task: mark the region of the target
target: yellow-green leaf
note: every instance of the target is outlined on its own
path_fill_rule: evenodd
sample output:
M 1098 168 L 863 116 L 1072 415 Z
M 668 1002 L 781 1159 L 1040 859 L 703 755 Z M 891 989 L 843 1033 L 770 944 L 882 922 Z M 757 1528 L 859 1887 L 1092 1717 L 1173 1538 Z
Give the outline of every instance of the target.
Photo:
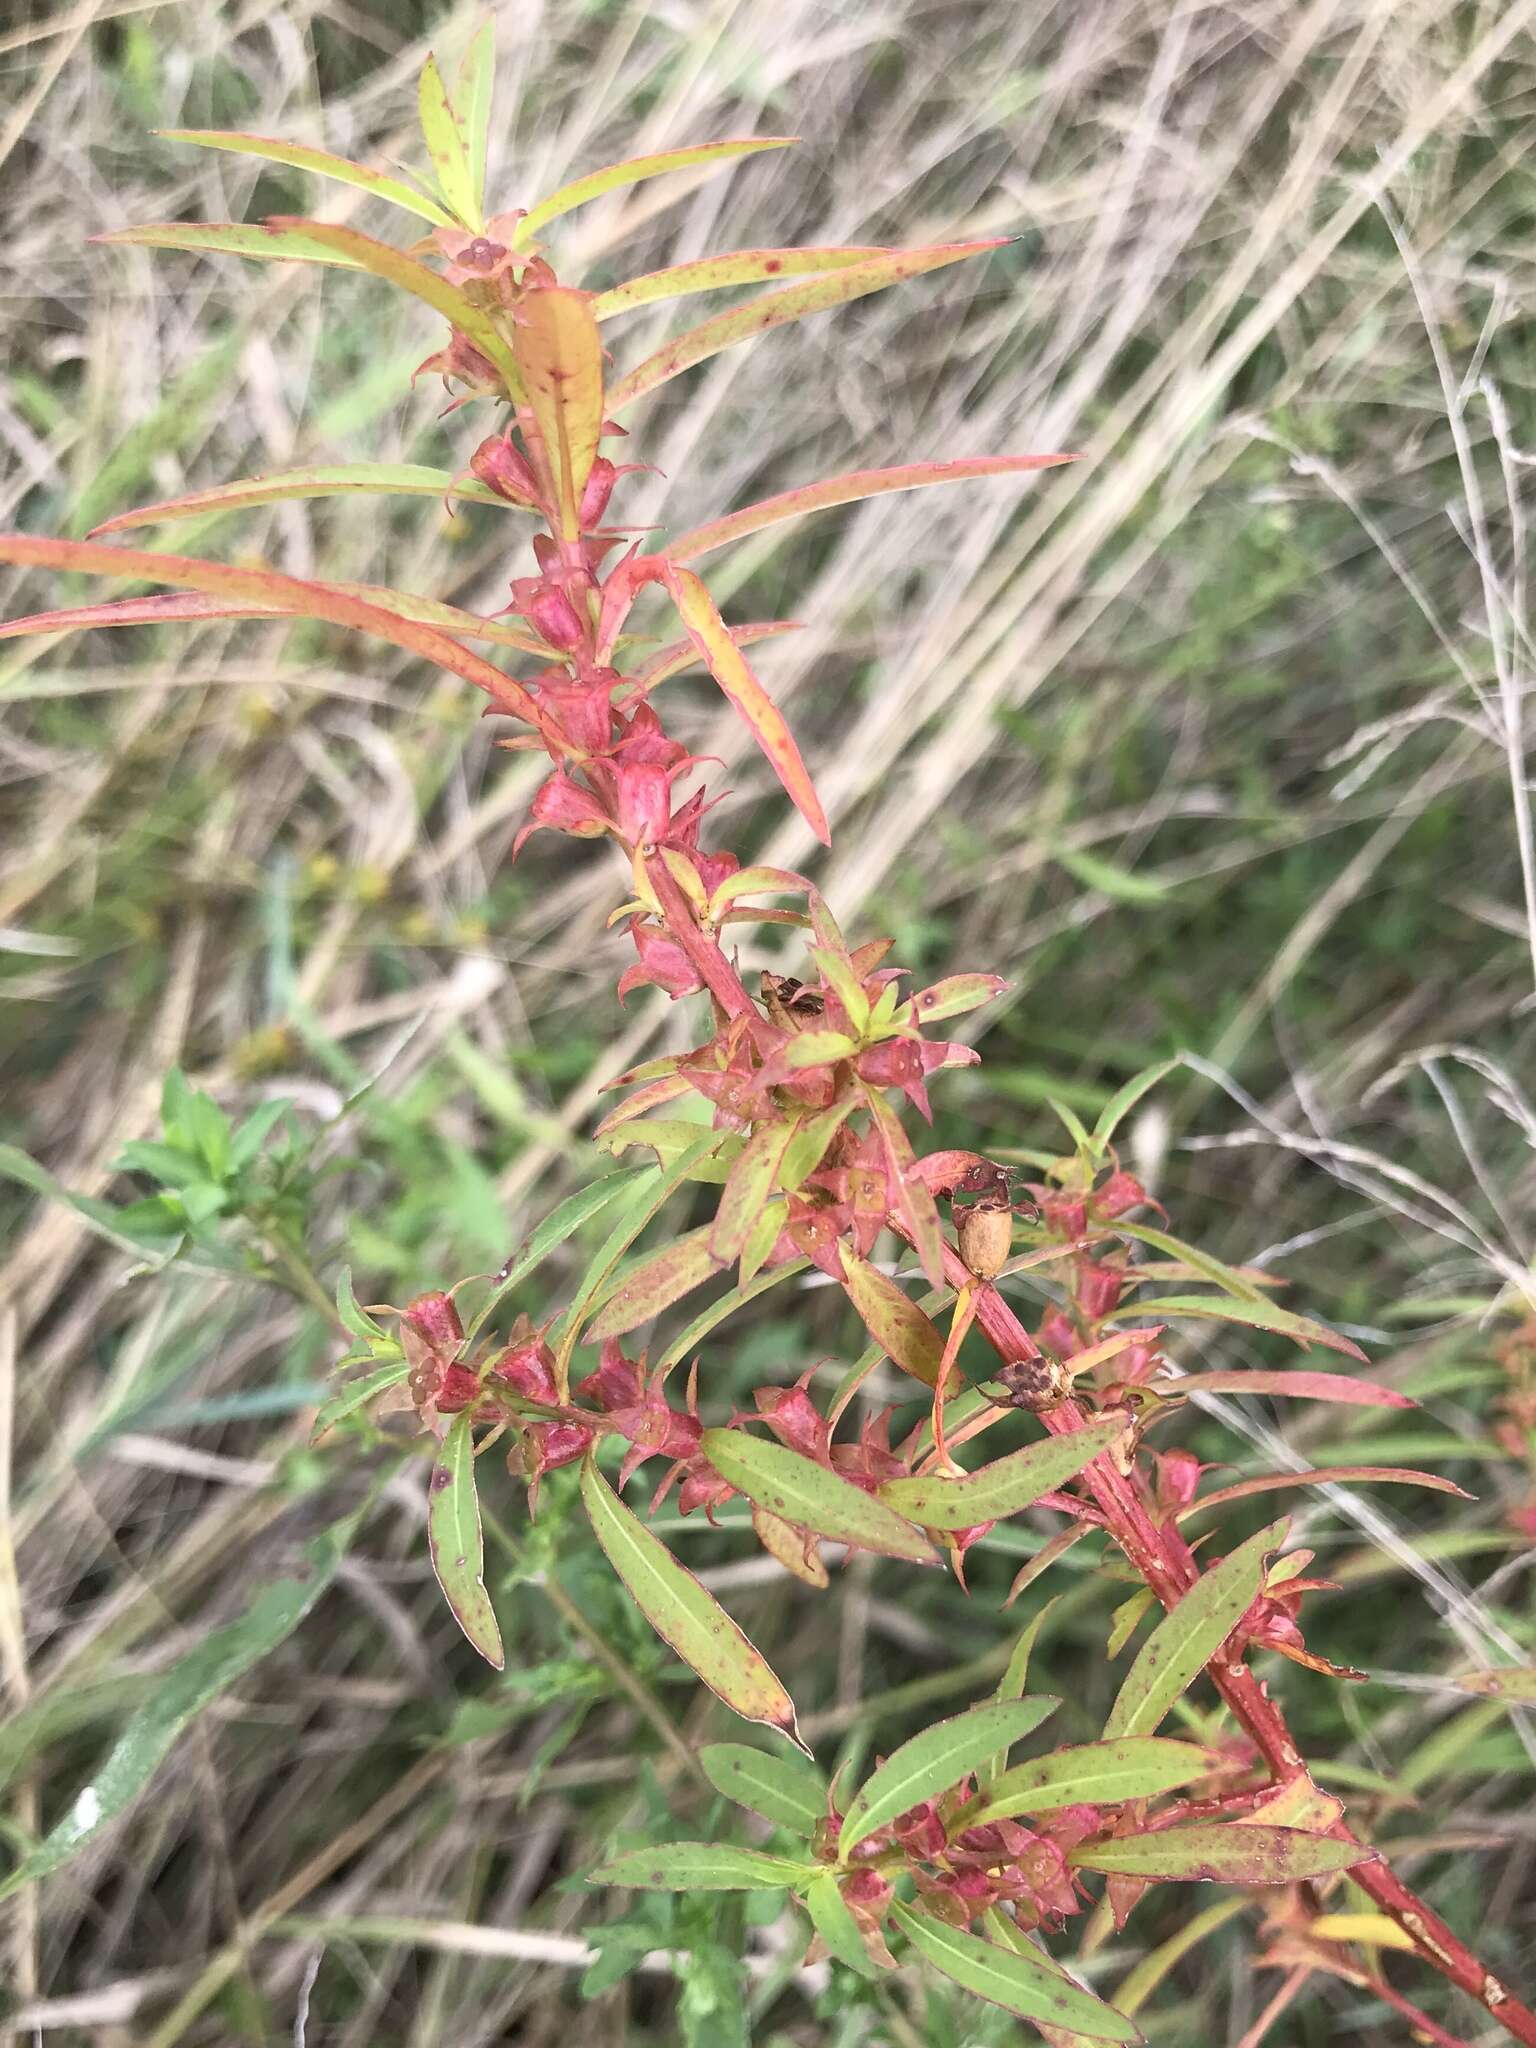
M 604 167 L 564 185 L 530 209 L 514 230 L 514 247 L 525 248 L 548 222 L 590 201 L 608 193 L 665 173 L 714 166 L 754 153 L 789 146 L 797 137 L 771 137 L 724 141 L 642 156 Z
M 1376 1851 L 1359 1844 L 1288 1828 L 1249 1823 L 1207 1823 L 1131 1835 L 1121 1839 L 1085 1844 L 1070 1851 L 1068 1861 L 1078 1868 L 1165 1880 L 1215 1881 L 1247 1885 L 1288 1884 L 1376 1860 Z
M 437 176 L 438 184 L 456 218 L 466 227 L 477 231 L 482 224 L 466 132 L 449 97 L 434 55 L 429 54 L 419 79 L 418 102 L 423 136 Z
M 876 245 L 740 250 L 689 261 L 639 276 L 596 296 L 593 310 L 600 322 L 647 304 L 689 294 L 758 283 L 785 276 L 820 275 L 889 252 Z
M 495 1612 L 483 1580 L 483 1538 L 476 1485 L 471 1410 L 465 1409 L 450 1424 L 431 1477 L 428 1534 L 434 1572 L 450 1608 L 471 1644 L 498 1670 L 504 1667 L 504 1650 Z
M 587 1340 L 593 1342 L 627 1333 L 660 1314 L 720 1270 L 726 1262 L 711 1250 L 709 1225 L 673 1241 L 629 1273 L 602 1304 L 586 1329 Z
M 791 1831 L 809 1837 L 828 1812 L 826 1784 L 814 1766 L 802 1758 L 773 1755 L 748 1745 L 723 1743 L 705 1746 L 699 1753 L 699 1762 L 713 1787 L 735 1803 Z
M 967 1810 L 967 1821 L 974 1825 L 1022 1814 L 1048 1814 L 1078 1803 L 1111 1805 L 1154 1796 L 1206 1777 L 1216 1765 L 1210 1753 L 1196 1745 L 1157 1737 L 1136 1737 L 1096 1742 L 1057 1750 L 1001 1773 L 991 1784 L 979 1804 Z
M 938 1554 L 922 1534 L 900 1515 L 835 1471 L 777 1442 L 750 1436 L 743 1430 L 713 1429 L 704 1431 L 699 1449 L 718 1473 L 756 1505 L 779 1517 L 830 1539 L 922 1563 L 938 1563 Z
M 892 1918 L 917 1951 L 936 1969 L 969 1992 L 1028 2021 L 1048 2024 L 1087 2039 L 1125 2044 L 1143 2039 L 1135 2024 L 1073 1982 L 1043 1958 L 995 1943 L 897 1901 L 892 1901 Z
M 525 384 L 560 513 L 562 535 L 569 541 L 579 536 L 578 506 L 596 455 L 604 417 L 603 352 L 588 294 L 556 285 L 524 294 L 512 346 Z
M 456 479 L 451 472 L 418 464 L 358 463 L 284 469 L 249 478 L 234 480 L 115 515 L 92 529 L 91 537 L 148 525 L 284 501 L 364 494 L 408 495 L 444 499 L 450 496 L 521 511 L 474 478 Z
M 629 1888 L 684 1891 L 772 1890 L 792 1887 L 810 1875 L 811 1866 L 757 1851 L 725 1845 L 687 1842 L 655 1845 L 620 1856 L 593 1872 L 588 1882 Z
M 839 1247 L 846 1291 L 872 1337 L 898 1366 L 929 1388 L 936 1387 L 944 1348 L 943 1336 L 927 1314 L 889 1278 L 859 1256 L 846 1242 Z
M 952 1788 L 966 1775 L 986 1765 L 990 1757 L 1033 1731 L 1060 1703 L 1052 1697 L 1038 1697 L 988 1702 L 934 1724 L 902 1745 L 873 1772 L 847 1810 L 839 1841 L 839 1855 L 847 1859 L 859 1842 L 919 1804 Z
M 233 131 L 155 130 L 162 139 L 246 155 L 306 171 L 361 190 L 438 226 L 451 226 L 451 218 L 439 204 L 399 178 L 366 167 L 317 148 L 276 139 Z
M 878 1496 L 925 1528 L 958 1529 L 1007 1518 L 1069 1481 L 1122 1436 L 1130 1418 L 1123 1412 L 1086 1424 L 1081 1430 L 1041 1440 L 961 1478 L 934 1475 L 884 1482 Z

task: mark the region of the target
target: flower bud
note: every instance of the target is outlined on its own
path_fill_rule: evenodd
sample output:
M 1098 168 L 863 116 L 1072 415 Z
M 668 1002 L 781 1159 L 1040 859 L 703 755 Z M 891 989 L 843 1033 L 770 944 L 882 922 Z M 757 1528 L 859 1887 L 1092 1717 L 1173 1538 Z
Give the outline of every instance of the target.
M 470 459 L 470 467 L 476 478 L 499 496 L 511 502 L 526 504 L 537 503 L 538 485 L 530 465 L 507 437 L 493 435 L 484 440 L 475 450 Z
M 583 632 L 580 620 L 568 596 L 560 589 L 547 587 L 532 598 L 527 609 L 527 615 L 541 636 L 552 646 L 564 652 L 571 652 L 582 644 Z
M 463 1341 L 463 1327 L 450 1295 L 435 1289 L 412 1300 L 402 1312 L 402 1321 L 434 1351 L 455 1351 Z
M 594 461 L 581 494 L 578 512 L 579 525 L 584 532 L 599 524 L 607 508 L 618 474 L 616 467 L 608 458 L 598 457 Z

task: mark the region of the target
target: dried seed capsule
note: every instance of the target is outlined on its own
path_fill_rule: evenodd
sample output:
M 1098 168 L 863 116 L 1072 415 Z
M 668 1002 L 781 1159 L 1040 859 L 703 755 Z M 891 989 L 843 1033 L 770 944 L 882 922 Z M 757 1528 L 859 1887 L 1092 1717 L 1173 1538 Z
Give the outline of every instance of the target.
M 1001 1367 L 996 1377 L 1006 1393 L 1006 1405 L 1039 1413 L 1069 1396 L 1072 1386 L 1071 1374 L 1060 1360 L 1042 1355 L 1032 1358 L 1011 1362 Z
M 971 1273 L 981 1280 L 990 1280 L 1001 1271 L 1009 1256 L 1012 1239 L 1012 1216 L 1009 1207 L 998 1208 L 978 1205 L 955 1212 L 960 1253 Z

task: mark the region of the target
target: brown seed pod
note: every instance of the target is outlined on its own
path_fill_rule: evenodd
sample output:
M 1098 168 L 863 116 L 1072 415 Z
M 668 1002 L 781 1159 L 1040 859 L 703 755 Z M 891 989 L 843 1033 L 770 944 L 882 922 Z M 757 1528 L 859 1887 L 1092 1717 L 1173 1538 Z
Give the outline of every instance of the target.
M 1005 1391 L 1005 1397 L 997 1404 L 1038 1413 L 1055 1405 L 1070 1394 L 1072 1387 L 1071 1373 L 1059 1360 L 1043 1355 L 1007 1363 L 1000 1368 L 995 1378 Z
M 971 1273 L 978 1279 L 990 1280 L 1001 1271 L 1009 1256 L 1012 1240 L 1012 1216 L 1009 1208 L 978 1205 L 955 1212 L 960 1253 Z

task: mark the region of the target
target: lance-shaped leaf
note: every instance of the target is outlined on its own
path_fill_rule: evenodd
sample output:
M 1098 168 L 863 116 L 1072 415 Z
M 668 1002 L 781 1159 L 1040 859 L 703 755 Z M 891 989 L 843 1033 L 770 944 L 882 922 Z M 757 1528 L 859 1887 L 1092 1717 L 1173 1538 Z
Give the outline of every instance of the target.
M 1304 1347 L 1318 1345 L 1367 1363 L 1366 1354 L 1352 1340 L 1312 1319 L 1284 1309 L 1271 1302 L 1186 1296 L 1134 1301 L 1114 1313 L 1120 1319 L 1133 1314 L 1138 1321 L 1200 1318 L 1271 1331 L 1288 1337 Z
M 655 1317 L 720 1270 L 726 1262 L 711 1250 L 709 1225 L 673 1241 L 628 1274 L 603 1303 L 585 1332 L 589 1342 L 622 1335 Z
M 494 81 L 495 43 L 495 23 L 487 16 L 470 41 L 458 66 L 451 99 L 460 123 L 471 173 L 471 196 L 474 218 L 483 215 L 485 194 L 490 116 Z
M 1216 1758 L 1197 1745 L 1155 1737 L 1134 1737 L 1063 1748 L 1003 1772 L 992 1782 L 979 1804 L 966 1810 L 967 1823 L 975 1825 L 1020 1814 L 1042 1814 L 1061 1810 L 1076 1803 L 1111 1805 L 1155 1796 L 1205 1777 L 1216 1767 Z
M 1033 1731 L 1060 1704 L 1055 1698 L 1039 1696 L 1003 1701 L 990 1701 L 930 1726 L 902 1745 L 873 1772 L 847 1810 L 839 1840 L 839 1854 L 845 1859 L 861 1841 L 922 1802 L 949 1790 L 967 1775 L 984 1767 L 992 1756 Z
M 1041 1440 L 961 1478 L 934 1475 L 887 1481 L 878 1488 L 878 1497 L 926 1529 L 959 1529 L 1008 1518 L 1069 1481 L 1122 1437 L 1131 1418 L 1123 1411 L 1085 1425 L 1082 1429 Z
M 342 465 L 290 468 L 221 484 L 118 514 L 91 529 L 91 538 L 154 523 L 163 523 L 283 501 L 376 494 L 418 496 L 442 499 L 451 496 L 521 511 L 474 478 L 455 479 L 452 473 L 421 464 L 359 463 Z
M 892 1199 L 892 1222 L 905 1233 L 916 1251 L 926 1277 L 935 1288 L 943 1283 L 943 1240 L 935 1201 L 919 1174 L 916 1158 L 902 1123 L 880 1091 L 864 1082 L 860 1091 L 886 1159 L 888 1185 Z
M 747 1745 L 722 1743 L 704 1746 L 698 1759 L 711 1784 L 726 1798 L 784 1828 L 808 1837 L 827 1816 L 827 1785 L 814 1765 L 800 1758 L 777 1756 Z
M 450 1425 L 431 1476 L 428 1537 L 434 1572 L 450 1608 L 471 1644 L 499 1671 L 504 1666 L 504 1652 L 495 1613 L 484 1583 L 483 1539 L 476 1483 L 471 1410 L 465 1409 Z
M 513 354 L 491 314 L 440 274 L 404 252 L 346 226 L 277 216 L 271 224 L 279 230 L 294 231 L 430 305 L 470 340 L 501 374 L 513 398 L 523 398 L 519 373 Z
M 758 152 L 786 147 L 798 139 L 792 136 L 726 140 L 648 155 L 603 167 L 561 187 L 531 208 L 517 225 L 513 239 L 514 246 L 525 249 L 547 223 L 596 198 L 665 173 L 713 167 Z
M 365 267 L 355 256 L 346 255 L 299 226 L 270 221 L 262 223 L 148 223 L 105 232 L 88 238 L 93 244 L 143 246 L 199 253 L 235 255 L 255 260 L 301 261 L 359 270 Z
M 776 1185 L 787 1147 L 799 1128 L 799 1119 L 791 1117 L 758 1126 L 733 1164 L 710 1232 L 710 1246 L 716 1257 L 725 1263 L 740 1256 Z
M 1070 1980 L 1045 1959 L 994 1942 L 894 1900 L 891 1909 L 893 1919 L 918 1952 L 939 1972 L 969 1992 L 1030 2022 L 1049 2025 L 1092 2040 L 1131 2044 L 1144 2038 L 1134 2023 Z
M 437 175 L 437 181 L 456 218 L 467 227 L 478 228 L 481 224 L 474 171 L 471 162 L 467 133 L 449 96 L 434 55 L 429 54 L 419 78 L 418 103 L 423 137 Z
M 1167 1880 L 1203 1880 L 1248 1885 L 1293 1883 L 1376 1860 L 1376 1851 L 1359 1844 L 1294 1829 L 1249 1823 L 1206 1823 L 1132 1835 L 1122 1839 L 1084 1844 L 1070 1851 L 1068 1861 L 1078 1868 Z
M 968 1012 L 992 1000 L 1009 986 L 1004 977 L 978 972 L 951 976 L 916 993 L 911 1000 L 913 1018 L 920 1025 L 935 1022 Z
M 599 1544 L 646 1620 L 676 1653 L 727 1706 L 746 1719 L 774 1727 L 799 1744 L 792 1700 L 759 1651 L 707 1590 L 616 1497 L 588 1457 L 582 1464 L 581 1495 Z
M 1419 1406 L 1412 1398 L 1390 1388 L 1349 1375 L 1328 1371 L 1202 1370 L 1149 1383 L 1157 1394 L 1174 1397 L 1198 1392 L 1252 1394 L 1320 1400 L 1332 1403 L 1406 1409 Z
M 839 271 L 763 295 L 743 305 L 728 310 L 673 339 L 620 380 L 609 393 L 609 412 L 615 415 L 684 370 L 728 348 L 788 322 L 845 303 L 944 266 L 1001 247 L 1003 239 L 883 253 Z
M 1113 1095 L 1102 1111 L 1091 1135 L 1091 1143 L 1096 1157 L 1103 1155 L 1121 1121 L 1150 1090 L 1183 1063 L 1177 1056 L 1143 1070 L 1128 1081 Z
M 173 584 L 292 616 L 318 619 L 372 634 L 437 663 L 485 691 L 498 707 L 543 728 L 543 720 L 534 701 L 521 685 L 435 628 L 390 611 L 339 586 L 290 577 L 269 568 L 243 569 L 177 556 L 87 542 L 68 542 L 10 534 L 0 536 L 0 561 L 65 571 L 76 570 Z
M 684 533 L 665 550 L 673 560 L 689 561 L 776 524 L 844 504 L 863 501 L 884 494 L 997 475 L 1021 473 L 1057 466 L 1078 459 L 1068 454 L 982 457 L 918 463 L 850 472 L 770 497 Z
M 1255 1598 L 1264 1581 L 1266 1556 L 1283 1542 L 1289 1522 L 1284 1518 L 1258 1531 L 1201 1576 L 1155 1628 L 1133 1662 L 1104 1726 L 1105 1739 L 1152 1734 L 1179 1696 L 1215 1654 Z
M 1414 1485 L 1466 1499 L 1475 1498 L 1457 1484 L 1435 1474 L 1404 1467 L 1344 1464 L 1310 1470 L 1262 1475 L 1218 1489 L 1179 1511 L 1180 1521 L 1207 1509 L 1266 1492 L 1282 1490 L 1295 1485 L 1325 1485 L 1337 1482 L 1360 1482 Z
M 201 1711 L 293 1632 L 333 1582 L 362 1516 L 353 1514 L 304 1547 L 304 1568 L 265 1587 L 241 1617 L 211 1632 L 160 1676 L 127 1721 L 113 1748 L 48 1835 L 28 1851 L 0 1884 L 0 1900 L 65 1865 L 137 1799 L 184 1728 Z
M 557 286 L 524 293 L 513 338 L 513 350 L 526 387 L 527 403 L 533 412 L 560 514 L 561 534 L 574 541 L 581 531 L 577 507 L 596 456 L 603 422 L 603 352 L 588 294 Z
M 358 189 L 409 212 L 437 226 L 452 226 L 451 217 L 439 204 L 399 178 L 366 167 L 323 150 L 278 139 L 231 131 L 155 130 L 162 139 L 244 155 L 306 171 Z
M 640 1172 L 617 1172 L 597 1180 L 567 1198 L 539 1223 L 498 1275 L 493 1288 L 466 1327 L 466 1340 L 475 1336 L 499 1302 L 577 1230 L 636 1188 L 639 1182 L 649 1183 L 654 1177 L 648 1169 Z
M 1116 1224 L 1117 1232 L 1162 1252 L 1171 1260 L 1211 1281 L 1228 1294 L 1251 1302 L 1264 1303 L 1268 1298 L 1264 1290 L 1280 1284 L 1273 1276 L 1241 1271 L 1177 1237 L 1149 1225 L 1121 1221 Z
M 846 1242 L 839 1246 L 846 1291 L 872 1337 L 898 1366 L 930 1388 L 936 1387 L 944 1349 L 944 1337 L 926 1313 L 904 1294 L 896 1283 L 859 1256 Z
M 634 278 L 595 297 L 593 311 L 600 322 L 648 304 L 689 294 L 758 283 L 789 276 L 820 275 L 891 252 L 878 245 L 739 250 L 685 262 Z
M 757 1275 L 749 1282 L 730 1290 L 712 1302 L 681 1332 L 658 1361 L 659 1366 L 671 1368 L 688 1356 L 716 1326 L 763 1293 L 798 1276 L 810 1267 L 808 1258 L 796 1258 Z
M 720 1476 L 769 1513 L 831 1539 L 922 1563 L 938 1563 L 938 1554 L 926 1538 L 899 1514 L 837 1472 L 778 1443 L 753 1437 L 741 1430 L 713 1429 L 704 1431 L 699 1448 Z
M 880 1967 L 871 1954 L 855 1917 L 844 1899 L 836 1876 L 825 1869 L 805 1889 L 801 1901 L 809 1915 L 816 1932 L 831 1955 L 860 1976 L 872 1978 L 878 1975 Z
M 667 565 L 663 573 L 684 626 L 717 683 L 747 724 L 790 797 L 822 844 L 831 844 L 827 820 L 795 742 L 779 710 L 756 677 L 724 623 L 702 581 L 693 572 Z
M 696 666 L 706 665 L 700 649 L 692 639 L 668 644 L 625 679 L 627 683 L 621 700 L 626 707 L 639 697 L 648 694 L 663 682 Z M 773 621 L 742 624 L 728 627 L 732 639 L 741 647 L 801 629 L 795 621 Z
M 812 1874 L 813 1866 L 752 1850 L 722 1845 L 689 1842 L 664 1844 L 632 1851 L 615 1859 L 593 1872 L 587 1882 L 639 1889 L 686 1891 L 776 1890 L 792 1887 Z
M 400 1359 L 350 1381 L 318 1408 L 309 1441 L 316 1443 L 340 1422 L 369 1404 L 379 1395 L 405 1379 L 411 1371 L 410 1362 Z

